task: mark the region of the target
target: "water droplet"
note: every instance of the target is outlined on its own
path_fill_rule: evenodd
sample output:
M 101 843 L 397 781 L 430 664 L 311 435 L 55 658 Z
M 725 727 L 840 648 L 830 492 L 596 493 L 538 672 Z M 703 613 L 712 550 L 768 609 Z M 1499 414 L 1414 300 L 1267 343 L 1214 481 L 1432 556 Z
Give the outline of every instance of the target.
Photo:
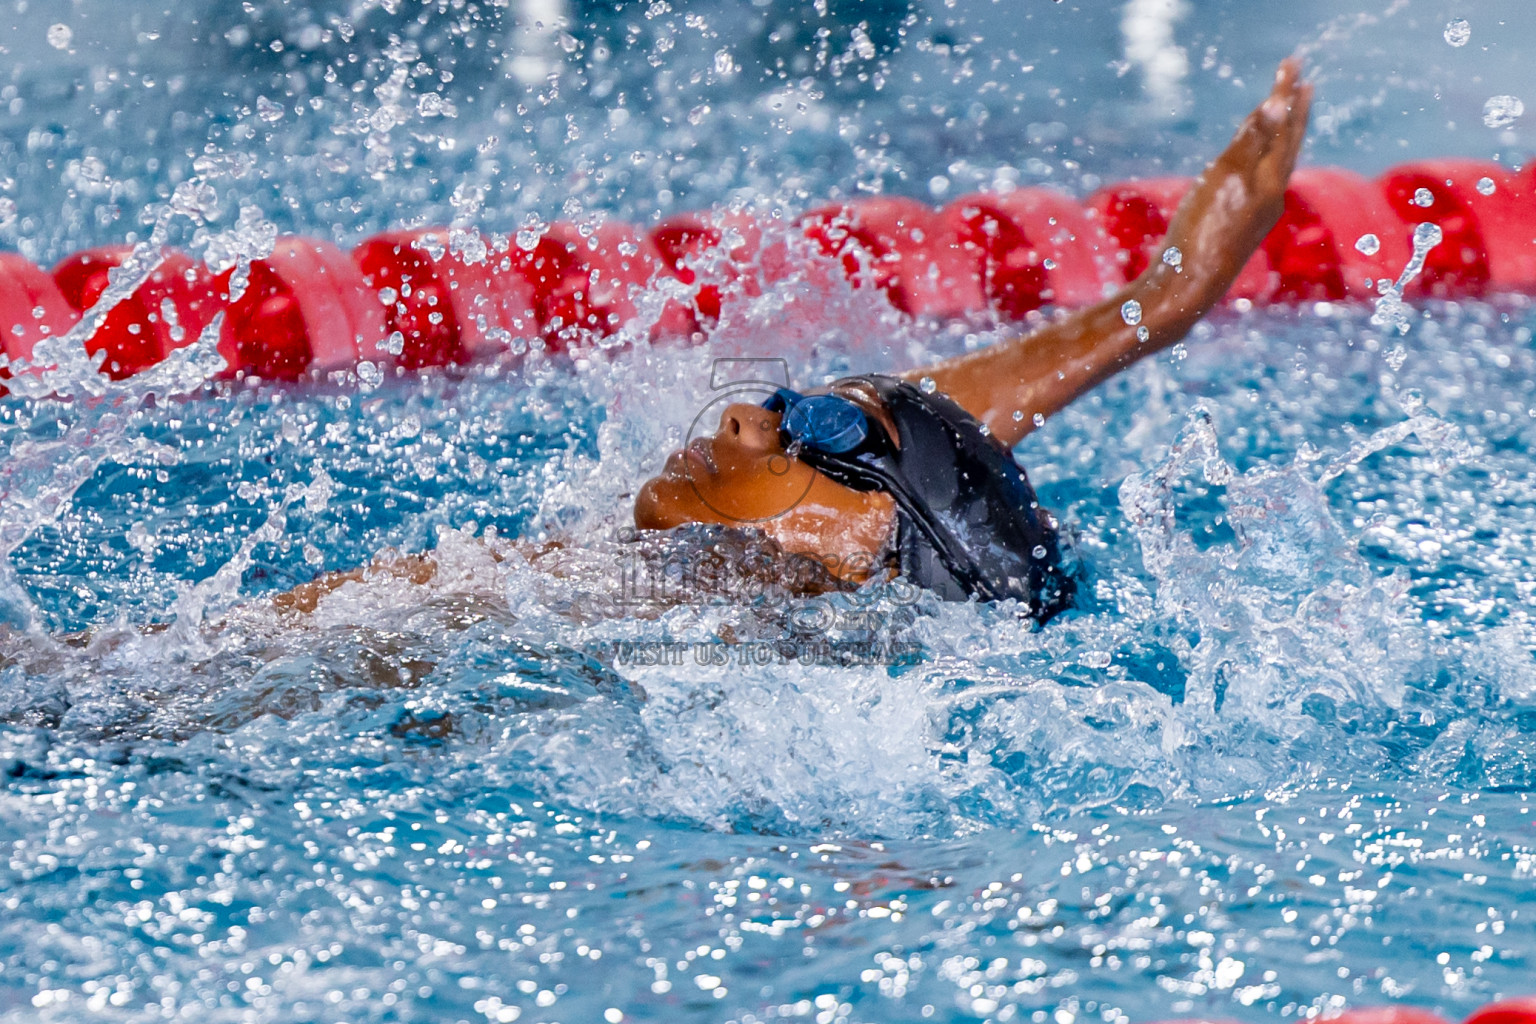
M 72 41 L 72 29 L 67 25 L 60 23 L 52 24 L 47 30 L 46 37 L 48 44 L 56 49 L 61 50 L 67 49 Z
M 403 351 L 405 340 L 403 333 L 399 331 L 393 331 L 380 345 L 381 349 L 393 355 L 399 356 Z
M 283 119 L 285 109 L 279 104 L 263 96 L 258 96 L 256 103 L 257 114 L 264 122 L 275 123 Z
M 1484 104 L 1483 123 L 1490 128 L 1503 128 L 1512 125 L 1524 112 L 1524 103 L 1518 98 L 1511 95 L 1497 95 L 1488 99 Z
M 1368 233 L 1361 236 L 1355 243 L 1355 248 L 1361 253 L 1368 256 L 1376 254 L 1380 249 L 1380 241 L 1377 235 L 1373 233 Z
M 1042 265 L 1047 271 L 1056 270 L 1058 265 L 1055 260 L 1048 257 L 1042 260 Z
M 1445 41 L 1452 47 L 1463 47 L 1470 39 L 1470 25 L 1466 19 L 1454 19 L 1447 23 L 1443 33 Z
M 1426 208 L 1434 204 L 1434 195 L 1429 189 L 1420 187 L 1415 191 L 1412 202 L 1417 206 Z
M 1176 361 L 1182 361 L 1187 358 L 1188 352 L 1187 346 L 1181 342 L 1172 346 L 1170 353 L 1172 358 Z
M 1015 410 L 1012 414 L 1013 422 L 1022 422 L 1024 418 L 1024 414 L 1022 410 Z
M 875 45 L 867 33 L 860 27 L 855 27 L 851 34 L 855 51 L 862 60 L 873 60 L 877 53 Z
M 379 385 L 383 379 L 383 374 L 378 365 L 371 361 L 365 360 L 358 363 L 356 371 L 359 379 L 366 390 L 371 390 Z
M 1486 176 L 1479 179 L 1476 184 L 1476 188 L 1479 193 L 1485 196 L 1493 195 L 1496 190 L 1496 184 L 1492 178 Z
M 1408 352 L 1401 344 L 1393 346 L 1384 356 L 1384 360 L 1387 364 L 1394 372 L 1400 370 L 1407 358 Z
M 216 190 L 209 184 L 190 181 L 183 181 L 176 186 L 169 204 L 173 211 L 198 223 L 202 223 L 216 215 L 218 208 L 218 200 Z
M 1084 651 L 1079 662 L 1087 668 L 1104 669 L 1109 668 L 1113 662 L 1112 654 L 1108 651 L 1096 650 Z
M 449 250 L 456 255 L 466 264 L 478 264 L 487 262 L 489 251 L 485 238 L 479 231 L 456 229 L 450 229 L 449 240 Z
M 1037 559 L 1041 559 L 1045 558 L 1048 552 L 1044 545 L 1036 545 L 1031 552 L 1032 556 Z
M 937 388 L 936 381 L 930 377 L 922 377 L 919 383 L 920 390 L 926 394 L 932 394 L 936 392 Z
M 1046 418 L 1043 413 L 1037 412 L 1032 415 L 1032 422 L 1035 427 L 1040 427 L 1044 425 Z
M 1426 222 L 1418 225 L 1414 230 L 1413 241 L 1416 250 L 1421 249 L 1427 250 L 1440 244 L 1443 239 L 1443 233 L 1440 227 L 1435 224 Z
M 1127 325 L 1135 325 L 1140 323 L 1142 315 L 1142 308 L 1139 302 L 1134 300 L 1128 300 L 1122 304 L 1120 312 L 1123 320 Z
M 1182 253 L 1180 249 L 1174 246 L 1170 246 L 1163 251 L 1161 259 L 1164 264 L 1170 267 L 1177 269 L 1181 267 L 1182 263 Z

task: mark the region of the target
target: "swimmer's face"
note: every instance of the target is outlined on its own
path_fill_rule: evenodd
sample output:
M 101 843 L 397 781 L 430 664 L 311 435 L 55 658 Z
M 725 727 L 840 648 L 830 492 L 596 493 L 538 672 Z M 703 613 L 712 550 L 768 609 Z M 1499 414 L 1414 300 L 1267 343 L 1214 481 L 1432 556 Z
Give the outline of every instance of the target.
M 815 557 L 840 577 L 859 582 L 875 570 L 878 556 L 895 532 L 895 513 L 892 499 L 878 492 L 858 492 L 840 484 L 785 452 L 779 437 L 780 415 L 755 405 L 733 404 L 724 409 L 718 431 L 711 437 L 701 437 L 667 458 L 662 474 L 644 484 L 636 501 L 635 522 L 642 529 L 668 529 L 692 522 L 761 529 L 786 551 Z

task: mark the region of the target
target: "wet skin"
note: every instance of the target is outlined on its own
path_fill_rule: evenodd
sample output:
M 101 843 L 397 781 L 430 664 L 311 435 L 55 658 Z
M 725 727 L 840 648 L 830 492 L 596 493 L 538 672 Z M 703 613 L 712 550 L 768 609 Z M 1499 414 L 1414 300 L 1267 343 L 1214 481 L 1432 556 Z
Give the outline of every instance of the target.
M 1036 415 L 1047 417 L 1129 364 L 1175 343 L 1219 300 L 1283 212 L 1284 194 L 1304 137 L 1313 89 L 1300 81 L 1301 63 L 1295 57 L 1282 62 L 1270 96 L 1243 121 L 1228 148 L 1201 174 L 1175 214 L 1163 246 L 1177 246 L 1183 256 L 1179 268 L 1155 259 L 1142 275 L 1099 304 L 1064 315 L 1034 332 L 900 376 L 915 382 L 927 378 L 983 423 L 1002 442 L 1012 447 L 1034 428 Z M 636 500 L 635 523 L 641 529 L 666 529 L 692 522 L 754 527 L 771 536 L 784 550 L 820 558 L 836 573 L 855 582 L 865 579 L 894 540 L 894 505 L 885 495 L 860 493 L 839 484 L 784 451 L 778 436 L 778 415 L 753 406 L 733 405 L 724 412 L 718 433 L 668 457 L 661 475 L 645 483 Z M 1123 303 L 1133 300 L 1141 305 L 1145 338 L 1120 315 Z M 867 396 L 861 403 L 871 413 L 884 414 Z

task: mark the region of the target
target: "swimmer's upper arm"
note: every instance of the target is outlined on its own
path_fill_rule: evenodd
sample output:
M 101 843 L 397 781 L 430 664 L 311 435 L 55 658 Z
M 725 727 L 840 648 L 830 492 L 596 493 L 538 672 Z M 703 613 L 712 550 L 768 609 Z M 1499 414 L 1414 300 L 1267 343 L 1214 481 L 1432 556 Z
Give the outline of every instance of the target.
M 1141 276 L 1099 304 L 1071 313 L 1028 334 L 903 375 L 914 382 L 926 378 L 986 424 L 995 436 L 1011 447 L 1034 429 L 1036 416 L 1047 417 L 1130 363 L 1177 342 L 1226 292 L 1245 262 L 1279 218 L 1289 177 L 1304 137 L 1312 89 L 1300 81 L 1301 63 L 1295 57 L 1282 62 L 1271 94 L 1242 124 L 1229 146 L 1206 170 L 1179 207 L 1164 242 L 1181 250 L 1182 262 L 1178 270 L 1156 259 Z M 1140 324 L 1128 323 L 1121 309 L 1132 300 L 1140 306 Z M 1138 338 L 1138 325 L 1147 328 L 1146 339 Z

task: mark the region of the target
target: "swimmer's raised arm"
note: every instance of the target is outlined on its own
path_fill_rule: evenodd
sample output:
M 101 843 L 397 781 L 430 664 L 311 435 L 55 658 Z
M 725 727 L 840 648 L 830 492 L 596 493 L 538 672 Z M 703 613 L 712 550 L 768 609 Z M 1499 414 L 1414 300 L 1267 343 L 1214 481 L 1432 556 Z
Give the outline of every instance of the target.
M 1283 197 L 1305 134 L 1313 87 L 1300 81 L 1301 62 L 1295 57 L 1282 61 L 1270 96 L 1246 118 L 1226 150 L 1205 170 L 1179 207 L 1163 244 L 1179 248 L 1183 260 L 1177 270 L 1156 258 L 1142 275 L 1102 303 L 1072 313 L 1029 334 L 902 375 L 911 381 L 931 377 L 939 388 L 987 425 L 994 435 L 1011 447 L 1034 429 L 1034 416 L 1048 416 L 1136 360 L 1176 343 L 1222 296 L 1283 212 Z M 1138 302 L 1148 335 L 1144 342 L 1121 314 L 1128 301 Z

